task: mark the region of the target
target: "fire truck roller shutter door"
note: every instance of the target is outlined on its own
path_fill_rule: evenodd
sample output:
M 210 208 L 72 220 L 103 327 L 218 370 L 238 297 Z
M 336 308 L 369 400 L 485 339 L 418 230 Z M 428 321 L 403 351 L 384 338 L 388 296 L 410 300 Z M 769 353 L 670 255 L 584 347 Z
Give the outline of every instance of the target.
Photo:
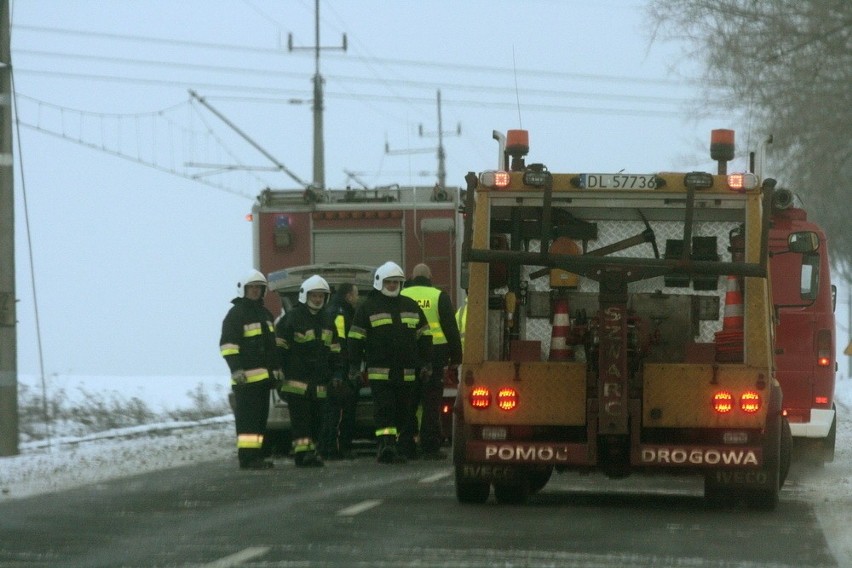
M 315 232 L 314 237 L 314 263 L 339 262 L 377 266 L 390 259 L 401 264 L 403 257 L 403 235 L 401 231 L 353 231 L 331 231 Z

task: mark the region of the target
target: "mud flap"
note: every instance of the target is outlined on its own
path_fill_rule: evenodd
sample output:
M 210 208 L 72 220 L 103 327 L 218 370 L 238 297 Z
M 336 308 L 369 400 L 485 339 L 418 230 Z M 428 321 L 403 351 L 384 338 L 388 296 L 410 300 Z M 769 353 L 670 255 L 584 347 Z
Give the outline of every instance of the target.
M 778 503 L 780 488 L 789 470 L 791 440 L 789 425 L 780 410 L 780 392 L 774 392 L 781 389 L 774 388 L 763 443 L 763 466 L 756 469 L 748 469 L 738 468 L 713 470 L 706 473 L 704 488 L 706 501 L 714 505 L 733 505 L 742 498 L 752 508 L 769 511 L 774 510 Z

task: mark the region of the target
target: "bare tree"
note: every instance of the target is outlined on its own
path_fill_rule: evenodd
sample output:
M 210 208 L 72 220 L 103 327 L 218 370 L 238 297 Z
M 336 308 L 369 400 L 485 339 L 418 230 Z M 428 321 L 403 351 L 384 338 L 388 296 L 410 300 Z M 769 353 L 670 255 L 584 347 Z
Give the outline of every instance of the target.
M 752 138 L 774 138 L 767 157 L 767 172 L 777 178 L 780 186 L 789 188 L 797 194 L 810 217 L 824 227 L 832 243 L 833 264 L 848 277 L 852 272 L 852 237 L 849 208 L 852 197 L 852 0 L 650 0 L 648 8 L 652 42 L 674 40 L 684 46 L 684 63 L 700 62 L 703 68 L 704 97 L 700 105 L 726 108 L 741 116 L 750 126 Z

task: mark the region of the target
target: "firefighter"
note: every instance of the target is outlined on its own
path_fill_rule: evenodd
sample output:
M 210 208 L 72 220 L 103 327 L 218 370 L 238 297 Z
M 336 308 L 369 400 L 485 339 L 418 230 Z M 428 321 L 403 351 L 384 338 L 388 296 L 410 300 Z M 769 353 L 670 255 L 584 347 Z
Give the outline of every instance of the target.
M 356 381 L 361 373 L 362 364 L 366 364 L 366 372 L 374 399 L 374 415 L 378 448 L 377 460 L 381 463 L 406 463 L 406 454 L 414 450 L 412 423 L 410 419 L 412 394 L 416 369 L 429 369 L 431 342 L 428 321 L 416 302 L 400 293 L 405 278 L 402 269 L 393 262 L 387 262 L 376 269 L 374 276 L 373 290 L 356 312 L 348 336 L 349 378 Z
M 353 459 L 352 445 L 355 423 L 355 413 L 360 383 L 351 380 L 342 372 L 335 371 L 329 390 L 325 416 L 321 435 L 320 454 L 327 459 Z M 340 340 L 341 360 L 346 361 L 346 338 L 352 322 L 359 296 L 359 289 L 354 283 L 346 282 L 338 285 L 334 294 L 326 307 L 326 313 Z
M 291 416 L 292 444 L 295 464 L 299 467 L 320 467 L 324 465 L 314 442 L 319 439 L 327 393 L 327 386 L 334 370 L 334 365 L 339 365 L 339 341 L 333 328 L 327 324 L 323 308 L 327 301 L 330 291 L 328 283 L 320 275 L 313 275 L 305 280 L 300 287 L 297 305 L 286 313 L 276 327 L 276 335 L 283 362 L 284 378 L 280 391 L 287 401 Z
M 273 463 L 268 458 L 271 453 L 268 439 L 265 435 L 268 415 L 270 390 L 275 380 L 280 380 L 281 374 L 271 313 L 264 307 L 263 300 L 267 286 L 267 281 L 263 274 L 253 269 L 238 285 L 239 296 L 232 300 L 233 305 L 223 320 L 220 344 L 220 352 L 230 369 L 237 439 L 237 450 L 239 465 L 241 469 L 264 469 L 273 467 Z
M 429 460 L 443 459 L 447 457 L 440 449 L 443 439 L 440 415 L 443 395 L 444 375 L 448 366 L 455 367 L 461 363 L 462 351 L 459 331 L 455 318 L 455 311 L 450 298 L 447 293 L 432 285 L 430 268 L 425 263 L 414 266 L 411 279 L 401 293 L 415 300 L 423 311 L 428 321 L 432 339 L 431 362 L 420 376 L 421 380 L 417 386 L 413 408 L 422 407 L 422 413 L 420 423 L 420 444 L 421 458 Z M 416 415 L 411 419 L 416 423 Z

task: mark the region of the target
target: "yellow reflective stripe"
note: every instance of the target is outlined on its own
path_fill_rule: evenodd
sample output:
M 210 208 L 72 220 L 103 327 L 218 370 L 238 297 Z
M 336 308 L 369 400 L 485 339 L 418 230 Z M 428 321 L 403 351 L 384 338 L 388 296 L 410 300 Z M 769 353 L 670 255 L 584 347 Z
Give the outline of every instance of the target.
M 340 338 L 346 337 L 345 328 L 345 318 L 343 314 L 338 314 L 335 319 L 334 322 L 338 335 Z
M 316 390 L 316 395 L 318 399 L 323 399 L 327 398 L 327 390 L 326 386 L 322 385 L 317 385 Z
M 295 394 L 304 395 L 306 392 L 308 387 L 308 383 L 292 380 L 286 380 L 282 386 L 281 391 Z
M 297 343 L 305 343 L 316 340 L 316 336 L 314 330 L 310 329 L 303 333 L 299 332 L 294 333 L 294 341 Z
M 371 327 L 377 327 L 383 325 L 388 325 L 392 324 L 392 317 L 390 313 L 379 313 L 369 316 Z
M 378 429 L 374 432 L 376 436 L 383 436 L 388 435 L 397 436 L 397 429 L 394 427 L 388 427 L 386 428 Z
M 260 449 L 263 442 L 263 434 L 238 434 L 237 441 L 237 448 L 250 449 Z
M 298 453 L 315 450 L 315 446 L 311 438 L 300 438 L 292 441 L 292 445 L 294 453 Z
M 350 329 L 348 336 L 348 338 L 353 339 L 366 339 L 366 329 L 359 327 L 353 325 Z
M 404 369 L 404 373 L 403 377 L 404 381 L 408 382 L 416 380 L 415 379 L 415 373 L 414 369 Z
M 276 344 L 278 347 L 285 348 L 285 350 L 288 346 L 288 344 L 286 340 L 282 338 L 278 337 L 276 339 Z
M 260 322 L 255 323 L 247 324 L 243 326 L 243 337 L 249 337 L 258 336 L 262 334 L 262 328 Z
M 222 356 L 236 355 L 240 353 L 239 345 L 229 343 L 220 345 L 220 352 Z
M 368 380 L 388 380 L 390 368 L 368 368 L 367 370 Z
M 332 330 L 328 329 L 323 329 L 321 337 L 322 337 L 322 342 L 327 346 L 331 346 L 333 340 L 334 334 Z

